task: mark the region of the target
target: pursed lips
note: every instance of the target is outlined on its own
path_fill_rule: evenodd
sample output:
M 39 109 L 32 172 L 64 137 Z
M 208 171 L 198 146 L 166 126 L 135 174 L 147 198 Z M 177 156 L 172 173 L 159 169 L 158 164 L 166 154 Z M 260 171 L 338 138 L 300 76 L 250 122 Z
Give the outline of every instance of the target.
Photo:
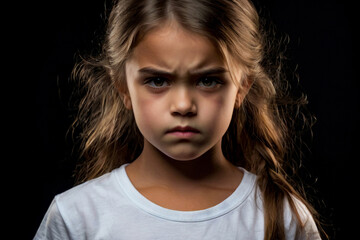
M 166 133 L 180 137 L 190 137 L 195 135 L 201 132 L 199 130 L 189 126 L 183 126 L 185 127 L 179 126 L 176 127 L 171 129 Z

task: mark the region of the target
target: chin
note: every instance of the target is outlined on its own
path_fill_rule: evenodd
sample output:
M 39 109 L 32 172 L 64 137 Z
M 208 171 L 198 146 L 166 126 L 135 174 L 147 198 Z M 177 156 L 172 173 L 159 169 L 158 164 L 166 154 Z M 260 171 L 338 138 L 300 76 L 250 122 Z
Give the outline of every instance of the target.
M 195 151 L 197 152 L 189 152 L 183 151 L 180 153 L 168 153 L 170 154 L 165 153 L 165 155 L 166 155 L 172 159 L 178 161 L 183 161 L 183 162 L 187 161 L 191 161 L 197 159 L 203 155 L 203 152 Z
M 184 162 L 191 161 L 197 159 L 196 157 L 171 157 L 172 159 L 180 162 Z
M 183 162 L 190 161 L 198 159 L 202 156 L 212 148 L 210 144 L 197 144 L 185 142 L 183 143 L 164 145 L 153 145 L 157 150 L 160 154 L 164 155 L 164 156 L 176 161 L 181 161 Z

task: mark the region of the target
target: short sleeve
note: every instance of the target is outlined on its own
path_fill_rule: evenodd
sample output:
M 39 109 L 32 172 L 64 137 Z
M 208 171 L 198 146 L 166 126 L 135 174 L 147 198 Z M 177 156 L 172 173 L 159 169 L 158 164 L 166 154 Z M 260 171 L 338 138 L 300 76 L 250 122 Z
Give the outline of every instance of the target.
M 321 238 L 315 222 L 311 214 L 304 204 L 299 201 L 295 201 L 296 206 L 299 213 L 301 217 L 303 226 L 302 230 L 300 231 L 299 238 L 297 239 L 306 240 L 321 240 Z
M 299 224 L 295 215 L 291 210 L 288 201 L 286 201 L 285 210 L 284 212 L 285 216 L 286 239 L 307 240 L 321 240 L 321 238 L 315 222 L 310 212 L 304 204 L 300 200 L 293 198 L 296 208 L 301 219 L 302 228 L 297 228 L 298 224 Z
M 56 197 L 52 202 L 45 215 L 42 221 L 34 238 L 34 240 L 66 240 L 71 239 L 70 236 L 68 229 L 63 219 L 59 210 L 56 201 Z

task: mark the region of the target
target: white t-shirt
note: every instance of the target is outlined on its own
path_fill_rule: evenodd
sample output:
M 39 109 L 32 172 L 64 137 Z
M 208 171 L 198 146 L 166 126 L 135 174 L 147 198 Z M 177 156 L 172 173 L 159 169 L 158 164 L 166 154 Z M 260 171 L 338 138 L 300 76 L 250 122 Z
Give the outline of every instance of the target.
M 234 192 L 227 199 L 215 206 L 204 210 L 192 211 L 179 211 L 167 209 L 155 204 L 140 194 L 132 184 L 125 171 L 125 164 L 109 173 L 98 178 L 77 186 L 55 197 L 48 210 L 35 236 L 34 240 L 72 239 L 77 240 L 104 239 L 109 240 L 114 239 L 135 240 L 168 240 L 231 239 L 264 239 L 264 215 L 260 192 L 256 186 L 256 176 L 243 169 L 244 175 L 242 181 Z M 304 231 L 296 235 L 296 218 L 292 213 L 288 203 L 285 204 L 284 215 L 286 234 L 286 239 L 320 239 L 315 223 L 304 206 L 298 200 L 296 203 L 305 225 Z

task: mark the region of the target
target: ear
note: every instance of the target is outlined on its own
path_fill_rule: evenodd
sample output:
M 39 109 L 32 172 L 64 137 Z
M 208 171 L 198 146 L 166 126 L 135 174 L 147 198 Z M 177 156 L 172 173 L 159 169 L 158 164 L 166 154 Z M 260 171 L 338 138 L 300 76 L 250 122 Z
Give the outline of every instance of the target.
M 115 83 L 115 87 L 118 91 L 120 95 L 122 101 L 125 107 L 129 110 L 133 109 L 132 108 L 132 104 L 131 99 L 129 92 L 127 88 L 127 85 L 120 85 L 118 82 L 116 85 Z
M 236 95 L 235 104 L 235 109 L 239 109 L 240 108 L 242 103 L 249 91 L 252 85 L 253 81 L 248 78 L 246 78 L 241 80 L 241 83 L 238 89 L 238 91 Z
M 122 99 L 123 103 L 128 110 L 131 110 L 132 108 L 132 104 L 131 99 L 129 93 L 123 93 L 122 95 Z
M 239 109 L 241 105 L 242 101 L 242 95 L 240 90 L 239 89 L 236 95 L 234 108 L 237 109 Z

